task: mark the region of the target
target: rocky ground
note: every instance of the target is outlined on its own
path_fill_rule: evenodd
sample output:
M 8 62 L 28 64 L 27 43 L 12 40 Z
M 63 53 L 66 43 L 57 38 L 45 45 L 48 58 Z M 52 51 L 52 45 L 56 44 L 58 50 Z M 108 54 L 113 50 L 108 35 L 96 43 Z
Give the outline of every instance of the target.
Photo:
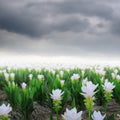
M 36 102 L 34 102 L 34 111 L 33 111 L 31 116 L 31 120 L 50 120 L 51 111 L 52 110 L 46 107 L 41 106 Z M 108 107 L 106 115 L 107 113 L 107 116 L 113 115 L 111 114 L 115 114 L 114 115 L 115 120 L 120 120 L 120 114 L 119 116 L 120 112 L 120 105 L 115 102 L 115 100 L 113 100 L 109 103 Z M 21 120 L 21 115 L 17 112 L 12 112 L 11 115 L 12 115 L 11 120 Z M 7 101 L 7 97 L 4 92 L 5 91 L 1 91 L 0 89 L 0 101 Z M 104 108 L 101 106 L 96 106 L 95 105 L 94 110 L 101 110 Z M 83 114 L 83 119 L 86 120 L 87 120 L 87 111 L 84 111 Z M 56 115 L 54 115 L 53 118 L 56 119 Z M 59 119 L 62 120 L 61 115 Z

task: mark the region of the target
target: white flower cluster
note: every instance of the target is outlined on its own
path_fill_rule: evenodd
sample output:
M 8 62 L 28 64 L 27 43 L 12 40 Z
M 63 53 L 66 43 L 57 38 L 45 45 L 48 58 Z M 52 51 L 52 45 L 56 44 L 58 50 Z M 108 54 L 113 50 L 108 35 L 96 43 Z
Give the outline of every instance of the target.
M 31 81 L 33 77 L 33 74 L 29 74 L 29 76 L 28 76 Z
M 104 69 L 102 68 L 98 69 L 95 69 L 95 71 L 96 73 L 104 76 L 106 73 Z
M 24 81 L 21 85 L 22 89 L 25 89 L 27 85 Z
M 70 110 L 68 109 L 66 109 L 65 113 L 64 111 L 64 115 L 62 115 L 63 119 L 66 120 L 82 120 L 82 113 L 84 112 L 81 111 L 77 113 L 77 109 L 75 108 L 74 108 Z M 104 120 L 104 119 L 106 115 L 102 115 L 100 111 L 94 111 L 92 115 L 91 116 L 93 120 Z
M 111 73 L 112 78 L 115 79 L 120 80 L 120 75 L 118 75 L 118 70 L 116 69 L 115 68 L 114 72 Z
M 65 80 L 60 80 L 61 85 L 63 86 L 65 82 Z
M 98 111 L 94 111 L 93 116 L 92 114 L 92 119 L 95 120 L 104 120 L 104 119 L 106 115 L 101 116 L 103 115 L 99 112 L 101 111 L 96 112 Z
M 88 97 L 95 98 L 93 97 L 96 92 L 95 91 L 96 87 L 97 89 L 98 84 L 96 85 L 95 85 L 90 81 L 86 81 L 88 80 L 84 81 L 83 86 L 82 84 L 82 88 L 81 88 L 83 93 L 80 93 L 86 98 Z
M 38 78 L 39 80 L 44 79 L 44 75 L 38 75 Z
M 78 114 L 77 111 L 77 110 L 78 109 L 74 108 L 70 110 L 68 109 L 66 109 L 66 113 L 65 111 L 64 115 L 62 115 L 63 119 L 66 120 L 81 120 L 82 118 L 81 119 L 82 115 L 82 111 L 81 110 Z
M 112 92 L 112 91 L 115 87 L 116 86 L 112 84 L 114 83 L 109 82 L 106 78 L 104 85 L 103 84 L 103 89 L 107 92 Z
M 9 103 L 8 105 L 2 104 L 0 107 L 0 116 L 7 116 L 12 110 L 12 108 Z
M 81 75 L 77 74 L 74 73 L 71 77 L 71 79 L 72 81 L 77 80 L 81 77 L 79 76 Z
M 57 89 L 53 90 L 52 89 L 52 94 L 50 94 L 52 99 L 55 100 L 61 100 L 61 96 L 62 96 L 64 92 L 61 91 L 63 90 Z
M 6 72 L 4 72 L 5 81 L 6 79 L 8 81 L 10 77 L 12 79 L 13 81 L 15 77 L 15 73 L 10 73 L 10 74 Z

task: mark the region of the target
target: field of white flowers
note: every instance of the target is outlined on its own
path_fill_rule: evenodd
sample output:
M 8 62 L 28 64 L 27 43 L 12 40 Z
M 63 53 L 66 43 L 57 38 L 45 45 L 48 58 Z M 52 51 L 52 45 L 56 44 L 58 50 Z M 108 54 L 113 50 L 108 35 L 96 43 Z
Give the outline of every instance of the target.
M 114 99 L 116 103 L 120 103 L 120 67 L 115 67 L 103 66 L 105 67 L 97 66 L 76 66 L 64 65 L 60 64 L 55 66 L 45 65 L 46 66 L 38 65 L 34 66 L 30 65 L 14 66 L 0 66 L 0 91 L 4 91 L 5 95 L 7 96 L 7 100 L 0 100 L 0 120 L 18 120 L 13 118 L 16 114 L 13 113 L 17 112 L 20 114 L 21 120 L 31 120 L 31 116 L 34 110 L 34 102 L 35 102 L 42 106 L 50 109 L 50 115 L 48 120 L 85 120 L 83 113 L 86 112 L 87 120 L 116 120 L 114 113 L 108 116 L 108 104 Z M 119 111 L 116 112 L 118 119 L 120 119 Z M 100 108 L 96 110 L 94 106 L 100 106 Z M 52 116 L 56 115 L 55 118 Z M 41 120 L 40 116 L 38 119 Z

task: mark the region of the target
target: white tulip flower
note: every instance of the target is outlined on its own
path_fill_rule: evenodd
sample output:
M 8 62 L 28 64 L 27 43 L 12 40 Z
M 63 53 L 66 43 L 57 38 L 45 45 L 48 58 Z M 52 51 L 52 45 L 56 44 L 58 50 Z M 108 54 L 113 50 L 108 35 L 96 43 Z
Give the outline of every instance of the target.
M 66 80 L 60 80 L 61 85 L 63 86 L 65 81 Z
M 118 120 L 120 119 L 120 114 L 117 114 Z
M 62 101 L 62 96 L 64 92 L 61 91 L 63 90 L 57 89 L 53 90 L 52 89 L 52 94 L 50 94 L 52 99 L 53 99 L 53 107 L 56 113 L 58 114 L 58 111 L 62 108 L 61 104 L 62 102 L 61 99 Z
M 120 80 L 120 75 L 117 75 L 116 78 L 118 80 Z
M 72 81 L 77 80 L 81 77 L 80 76 L 79 74 L 73 74 L 71 77 L 71 79 Z
M 21 85 L 22 89 L 25 89 L 27 85 L 24 81 Z
M 87 81 L 89 82 L 85 82 L 87 83 L 81 87 L 83 88 L 81 88 L 83 93 L 80 94 L 84 95 L 85 98 L 89 97 L 93 97 L 96 92 L 94 92 L 98 85 L 99 84 L 96 85 L 91 82 L 91 81 Z
M 7 80 L 8 82 L 9 78 L 9 74 L 8 73 L 4 73 L 5 80 Z
M 44 79 L 44 75 L 38 75 L 38 79 Z
M 102 115 L 100 111 L 96 112 L 98 111 L 94 111 L 93 116 L 92 114 L 92 119 L 95 120 L 104 120 L 104 119 L 106 115 Z
M 52 99 L 55 100 L 61 100 L 61 96 L 62 96 L 64 92 L 61 91 L 63 90 L 57 89 L 56 90 L 52 90 L 52 94 L 50 94 Z
M 106 72 L 105 72 L 103 68 L 99 68 L 101 69 L 95 69 L 95 71 L 96 73 L 104 76 Z
M 116 86 L 112 84 L 114 83 L 108 82 L 108 80 L 106 78 L 104 85 L 103 84 L 103 89 L 107 92 L 112 92 L 112 91 L 115 87 Z
M 11 73 L 10 76 L 12 80 L 14 80 L 15 74 L 16 73 Z
M 0 116 L 7 116 L 12 110 L 12 106 L 11 108 L 9 103 L 8 105 L 2 104 L 0 107 Z
M 70 110 L 66 109 L 66 113 L 65 111 L 64 115 L 62 115 L 63 119 L 66 120 L 81 120 L 82 118 L 81 119 L 82 115 L 82 111 L 81 111 L 77 113 L 77 109 L 75 108 L 74 108 Z
M 97 88 L 98 84 L 96 85 L 91 82 L 92 81 L 87 81 L 84 86 L 84 84 L 83 83 L 81 90 L 82 88 L 82 92 L 84 93 L 80 93 L 85 97 L 84 103 L 85 101 L 85 105 L 89 113 L 89 120 L 90 120 L 91 111 L 93 110 L 94 103 L 93 99 L 94 101 L 94 94 L 96 93 L 95 90 Z
M 116 74 L 115 73 L 111 73 L 112 78 L 116 79 L 114 78 L 116 78 Z
M 31 80 L 33 76 L 32 74 L 29 74 L 29 79 Z

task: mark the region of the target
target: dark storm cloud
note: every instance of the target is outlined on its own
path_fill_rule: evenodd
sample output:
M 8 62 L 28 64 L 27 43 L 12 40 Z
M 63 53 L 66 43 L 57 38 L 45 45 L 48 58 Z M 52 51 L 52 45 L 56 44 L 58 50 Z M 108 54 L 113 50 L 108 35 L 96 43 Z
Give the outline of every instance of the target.
M 106 54 L 106 55 L 110 54 L 119 55 L 119 43 L 120 45 L 119 38 L 120 30 L 119 26 L 120 22 L 119 12 L 120 6 L 120 2 L 117 0 L 99 0 L 101 1 L 93 0 L 36 0 L 23 0 L 19 1 L 15 0 L 0 0 L 0 50 L 5 51 L 11 51 L 17 53 L 21 52 L 25 54 L 38 54 L 71 55 L 79 55 L 92 53 L 101 54 Z
M 115 35 L 120 36 L 120 17 L 116 17 L 112 20 L 114 20 L 114 22 L 111 22 L 110 31 L 111 33 Z
M 57 30 L 63 32 L 67 31 L 80 32 L 84 31 L 88 26 L 89 28 L 89 24 L 88 21 L 80 21 L 79 19 L 73 18 L 68 18 L 70 19 L 61 22 L 60 24 L 55 25 L 54 24 L 52 28 L 57 31 Z
M 51 15 L 52 15 L 52 11 L 51 10 L 54 8 L 55 4 L 53 4 L 49 6 L 48 3 L 39 3 L 39 8 L 37 4 L 36 5 L 31 3 L 32 4 L 27 3 L 21 6 L 15 7 L 10 4 L 3 2 L 0 5 L 0 29 L 6 30 L 11 32 L 20 33 L 18 34 L 23 34 L 35 37 L 41 37 L 54 31 L 62 31 L 63 29 L 63 33 L 65 31 L 81 31 L 85 29 L 88 24 L 87 22 L 83 20 L 78 20 L 80 19 L 73 17 L 75 18 L 70 17 L 57 23 L 50 23 L 45 20 L 50 19 Z M 9 7 L 7 10 L 6 7 L 6 3 L 8 4 L 7 7 Z M 13 3 L 16 2 L 17 5 L 17 2 L 15 1 L 13 1 Z M 57 10 L 55 9 L 54 9 L 55 11 Z M 48 16 L 49 14 L 50 16 L 50 17 Z M 49 10 L 50 9 L 50 12 Z
M 60 7 L 58 5 L 59 11 L 63 11 L 61 12 L 69 14 L 72 13 L 78 13 L 88 16 L 95 16 L 106 19 L 110 19 L 112 17 L 113 9 L 107 5 L 103 4 L 105 3 L 101 3 L 98 1 L 96 1 L 92 0 L 94 1 L 88 0 L 78 0 L 72 1 L 74 0 L 70 0 L 64 3 L 62 3 Z
M 37 35 L 41 36 L 41 35 L 45 33 L 43 32 L 47 32 L 47 30 L 45 31 L 41 19 L 38 21 L 41 21 L 40 23 L 37 22 L 37 18 L 35 21 L 34 17 L 35 16 L 33 16 L 28 13 L 29 14 L 25 13 L 25 9 L 24 6 L 16 8 L 13 7 L 14 8 L 10 8 L 13 6 L 9 5 L 11 6 L 8 5 L 7 7 L 9 7 L 7 10 L 4 6 L 4 4 L 0 4 L 0 29 L 6 30 L 12 32 L 23 34 L 29 35 L 32 36 L 39 36 Z M 38 26 L 41 28 L 40 30 L 38 27 Z
M 63 29 L 63 32 L 68 31 L 74 31 L 80 32 L 85 30 L 86 26 L 89 27 L 87 22 L 83 20 L 78 19 L 78 18 L 71 15 L 73 14 L 77 14 L 84 15 L 88 17 L 91 16 L 96 16 L 105 19 L 111 19 L 113 11 L 113 9 L 107 5 L 102 3 L 97 2 L 88 0 L 78 0 L 72 1 L 74 0 L 68 0 L 61 2 L 43 2 L 37 1 L 39 2 L 32 1 L 30 2 L 26 0 L 19 2 L 12 0 L 10 4 L 8 0 L 0 1 L 0 29 L 3 29 L 8 31 L 31 36 L 36 37 L 34 36 L 40 37 L 55 31 L 62 31 Z M 67 15 L 70 14 L 71 16 L 72 17 L 67 18 L 64 20 L 57 23 L 51 22 L 53 23 L 51 23 L 46 20 L 53 18 L 56 20 L 56 18 L 55 16 L 59 15 L 61 18 L 65 16 L 62 15 Z

